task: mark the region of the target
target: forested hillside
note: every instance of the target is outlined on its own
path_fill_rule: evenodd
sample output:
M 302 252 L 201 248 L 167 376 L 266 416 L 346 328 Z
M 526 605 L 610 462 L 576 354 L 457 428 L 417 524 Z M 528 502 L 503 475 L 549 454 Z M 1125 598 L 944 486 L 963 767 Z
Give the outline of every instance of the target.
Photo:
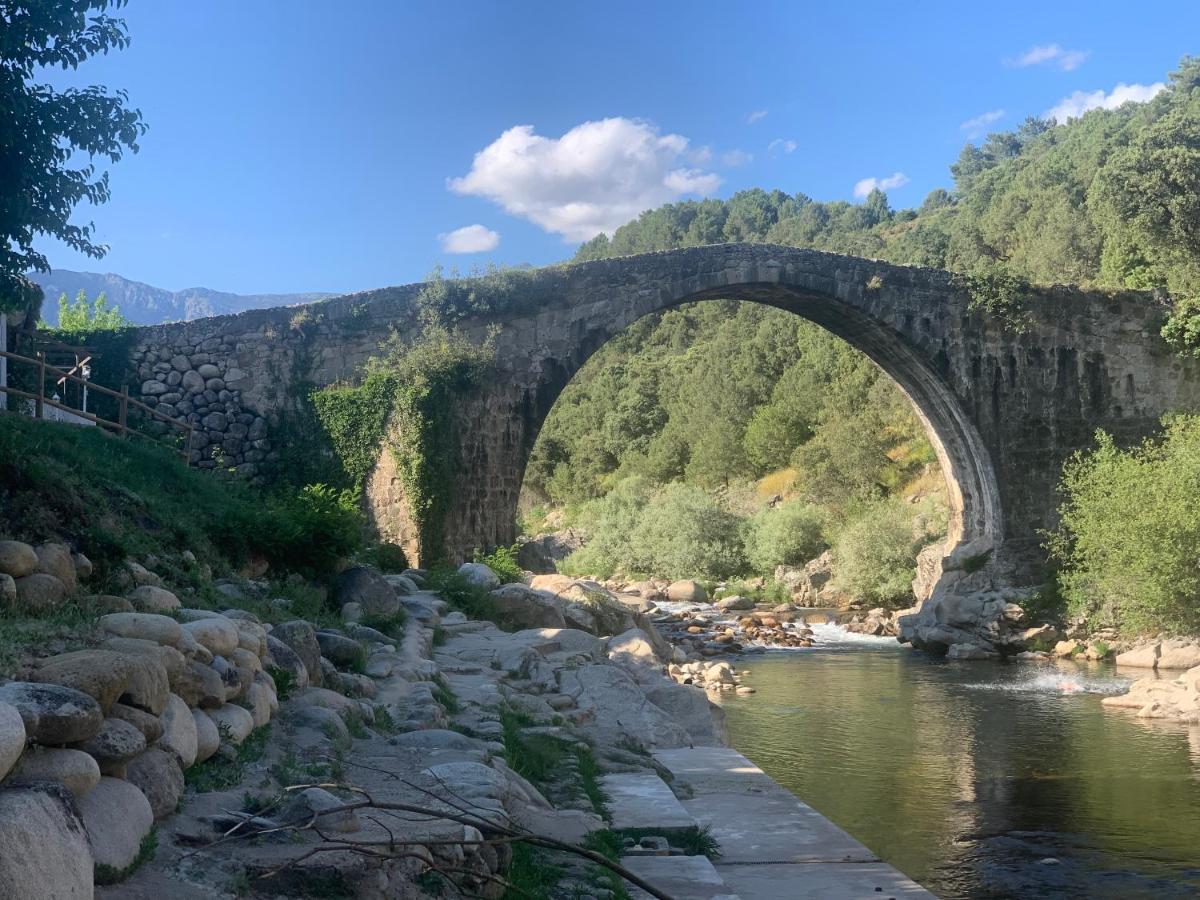
M 931 494 L 933 453 L 904 397 L 892 382 L 842 341 L 788 313 L 751 304 L 706 301 L 642 320 L 600 350 L 565 390 L 543 429 L 526 477 L 526 502 L 577 507 L 574 518 L 596 537 L 571 565 L 592 572 L 696 568 L 706 555 L 724 561 L 696 570 L 720 577 L 798 561 L 799 548 L 763 548 L 761 520 L 781 512 L 761 509 L 777 493 L 819 525 L 820 538 L 802 548 L 804 554 L 829 544 L 846 564 L 857 546 L 865 566 L 892 570 L 876 585 L 848 573 L 845 584 L 873 602 L 901 601 L 916 552 L 931 539 L 939 516 L 929 503 L 904 503 Z M 1048 283 L 1166 289 L 1176 297 L 1176 314 L 1167 333 L 1187 352 L 1196 339 L 1190 299 L 1200 284 L 1200 62 L 1185 58 L 1168 89 L 1147 103 L 1093 111 L 1064 125 L 1031 118 L 1014 131 L 990 135 L 981 146 L 967 145 L 950 169 L 954 186 L 932 191 L 917 209 L 894 210 L 878 189 L 861 204 L 816 201 L 804 195 L 754 189 L 721 199 L 669 204 L 579 247 L 576 261 L 712 243 L 762 241 L 950 269 L 974 275 Z M 691 542 L 708 549 L 680 555 L 678 530 L 693 520 L 719 521 L 723 513 L 734 517 L 723 531 L 698 529 Z M 639 528 L 653 507 L 673 504 L 672 526 Z M 676 548 L 654 554 L 655 542 Z
M 1200 60 L 1185 59 L 1171 77 L 1169 88 L 1147 103 L 1130 103 L 1113 110 L 1096 109 L 1062 126 L 1031 117 L 1014 131 L 991 134 L 981 146 L 967 144 L 951 168 L 953 188 L 932 190 L 918 209 L 891 211 L 885 195 L 877 189 L 861 204 L 816 201 L 801 193 L 755 190 L 741 192 L 728 199 L 673 204 L 649 211 L 609 236 L 601 235 L 581 246 L 576 261 L 679 247 L 738 241 L 763 241 L 981 274 L 1001 272 L 1036 282 L 1166 289 L 1178 294 L 1192 294 L 1200 284 Z

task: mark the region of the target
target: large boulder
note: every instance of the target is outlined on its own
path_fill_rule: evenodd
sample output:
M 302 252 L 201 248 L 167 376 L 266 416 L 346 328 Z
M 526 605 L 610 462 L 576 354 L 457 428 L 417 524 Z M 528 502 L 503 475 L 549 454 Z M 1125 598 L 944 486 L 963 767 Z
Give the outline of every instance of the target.
M 88 739 L 99 731 L 104 717 L 100 706 L 93 697 L 75 689 L 54 684 L 23 682 L 13 682 L 0 686 L 0 701 L 10 705 L 16 709 L 22 718 L 28 739 L 36 743 L 51 745 L 71 743 Z
M 47 782 L 22 786 L 0 786 L 0 897 L 15 900 L 93 900 L 93 857 L 86 832 L 72 805 L 70 795 L 64 787 Z
M 566 621 L 555 596 L 547 592 L 536 590 L 523 584 L 506 584 L 491 592 L 496 614 L 502 624 L 513 629 L 538 628 L 566 628 Z
M 220 743 L 220 732 L 212 718 L 204 711 L 200 709 L 192 709 L 191 713 L 195 727 L 197 750 L 195 760 L 196 764 L 202 763 L 211 757 L 218 751 Z
M 6 702 L 0 701 L 0 780 L 5 777 L 22 754 L 26 744 L 27 737 L 23 718 L 17 708 Z
M 539 535 L 524 542 L 518 547 L 517 563 L 524 570 L 539 574 L 557 572 L 558 564 L 574 551 L 582 547 L 584 542 L 582 534 L 574 529 L 569 528 L 559 532 Z
M 379 572 L 367 566 L 354 566 L 339 574 L 334 584 L 334 595 L 339 608 L 351 603 L 358 603 L 364 616 L 390 619 L 398 615 L 401 605 L 397 592 Z
M 187 662 L 185 656 L 174 647 L 159 644 L 152 641 L 136 638 L 109 637 L 103 643 L 100 648 L 131 656 L 145 656 L 158 663 L 166 674 L 169 683 L 173 683 L 180 677 Z
M 581 712 L 582 730 L 603 746 L 632 744 L 649 750 L 692 746 L 692 738 L 677 721 L 647 699 L 631 676 L 622 667 L 605 664 L 595 664 L 560 671 L 561 692 L 571 697 Z
M 227 737 L 232 745 L 240 745 L 251 733 L 254 729 L 254 721 L 251 713 L 243 707 L 231 704 L 225 704 L 219 708 L 207 711 L 208 716 L 215 724 L 224 741 Z
M 64 785 L 74 797 L 80 797 L 92 790 L 99 782 L 101 773 L 98 763 L 91 755 L 77 749 L 36 747 L 26 753 L 15 773 L 17 777 L 30 781 L 55 781 Z
M 747 597 L 735 595 L 718 600 L 715 605 L 719 609 L 723 611 L 745 611 L 755 609 L 756 605 L 753 600 Z
M 108 717 L 124 721 L 137 728 L 144 736 L 148 745 L 156 741 L 163 735 L 163 724 L 161 718 L 139 709 L 116 702 L 109 710 Z
M 290 675 L 291 681 L 290 687 L 295 690 L 300 690 L 307 686 L 309 682 L 308 670 L 300 656 L 289 646 L 272 634 L 267 636 L 267 654 L 264 658 L 264 664 L 286 672 Z
M 318 631 L 316 636 L 322 655 L 339 668 L 354 668 L 363 665 L 366 659 L 366 652 L 363 646 L 356 640 L 334 632 Z
M 674 602 L 703 603 L 708 602 L 708 594 L 704 586 L 693 580 L 680 580 L 669 585 L 666 592 L 668 599 Z
M 724 721 L 724 711 L 718 706 L 710 702 L 703 688 L 681 684 L 661 678 L 642 685 L 642 690 L 649 701 L 685 728 L 695 746 L 724 746 L 727 738 Z
M 181 626 L 175 619 L 164 615 L 145 613 L 128 612 L 126 613 L 113 613 L 99 617 L 98 623 L 102 630 L 113 636 L 146 640 L 162 645 L 175 646 L 181 637 Z
M 76 748 L 92 756 L 98 763 L 102 772 L 106 774 L 119 773 L 128 761 L 146 750 L 146 739 L 140 730 L 132 724 L 118 719 L 106 718 L 98 733 L 91 738 L 76 745 Z
M 461 565 L 458 570 L 458 574 L 464 578 L 470 584 L 490 591 L 500 586 L 500 578 L 487 565 L 480 563 L 469 562 Z
M 12 576 L 5 573 L 0 573 L 0 610 L 16 607 L 18 601 L 18 596 L 16 583 Z
M 290 647 L 302 661 L 308 673 L 308 677 L 310 685 L 320 685 L 322 676 L 320 661 L 321 651 L 314 628 L 303 619 L 274 625 L 270 635 Z
M 39 562 L 38 556 L 34 548 L 23 542 L 8 540 L 0 540 L 0 571 L 16 579 L 36 572 Z
M 104 865 L 119 871 L 127 869 L 138 856 L 143 841 L 153 828 L 154 816 L 150 803 L 142 792 L 131 782 L 104 776 L 95 788 L 77 801 L 78 811 L 86 831 L 95 865 Z
M 239 644 L 239 631 L 233 621 L 222 616 L 212 617 L 184 623 L 182 629 L 213 654 L 219 656 L 228 656 Z
M 1162 645 L 1156 641 L 1150 643 L 1137 646 L 1116 656 L 1115 660 L 1118 665 L 1152 669 L 1157 667 Z
M 196 761 L 198 750 L 198 738 L 196 722 L 189 707 L 178 695 L 172 694 L 168 701 L 168 705 L 160 717 L 162 734 L 157 742 L 157 746 L 173 753 L 177 758 L 182 769 L 189 769 Z
M 287 802 L 283 804 L 277 816 L 278 821 L 289 824 L 305 825 L 316 820 L 319 831 L 346 833 L 358 831 L 362 826 L 354 810 L 331 811 L 345 806 L 345 801 L 319 787 L 311 787 L 291 794 Z
M 15 579 L 15 584 L 18 606 L 30 612 L 37 613 L 50 612 L 59 608 L 66 598 L 67 589 L 61 580 L 50 574 L 38 572 Z
M 71 687 L 93 696 L 105 712 L 118 700 L 157 715 L 165 706 L 170 687 L 166 669 L 156 657 L 148 655 L 135 655 L 100 649 L 89 649 L 49 657 L 36 663 L 32 680 Z
M 174 692 L 181 697 L 189 707 L 199 707 L 210 709 L 218 707 L 226 701 L 226 688 L 221 676 L 211 666 L 192 660 L 187 663 L 181 675 L 172 687 Z
M 1191 669 L 1200 665 L 1200 642 L 1188 639 L 1170 639 L 1162 643 L 1157 666 L 1160 669 Z
M 155 820 L 161 819 L 175 812 L 184 790 L 184 776 L 176 756 L 161 749 L 151 748 L 129 761 L 126 767 L 126 780 L 133 784 L 143 793 L 150 804 Z
M 77 587 L 77 574 L 75 564 L 69 547 L 60 543 L 44 543 L 35 548 L 38 564 L 36 571 L 51 575 L 60 581 L 64 586 L 67 593 L 73 593 Z
M 139 586 L 129 593 L 128 598 L 137 611 L 147 613 L 168 613 L 180 608 L 182 604 L 174 593 L 163 588 L 148 584 Z
M 626 670 L 639 682 L 649 682 L 661 679 L 664 673 L 664 663 L 658 656 L 648 634 L 640 628 L 634 628 L 610 639 L 607 650 L 609 659 Z

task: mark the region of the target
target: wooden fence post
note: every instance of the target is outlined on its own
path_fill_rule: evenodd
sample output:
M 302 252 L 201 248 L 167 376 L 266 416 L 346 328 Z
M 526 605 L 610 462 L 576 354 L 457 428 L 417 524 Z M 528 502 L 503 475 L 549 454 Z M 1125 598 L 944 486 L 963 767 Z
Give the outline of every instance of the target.
M 37 386 L 37 392 L 35 404 L 35 417 L 39 419 L 44 418 L 44 398 L 45 376 L 46 366 L 44 352 L 40 351 L 37 354 L 38 365 Z
M 123 384 L 121 394 L 119 405 L 118 426 L 118 433 L 122 439 L 127 438 L 127 420 L 129 397 L 129 390 L 127 384 Z

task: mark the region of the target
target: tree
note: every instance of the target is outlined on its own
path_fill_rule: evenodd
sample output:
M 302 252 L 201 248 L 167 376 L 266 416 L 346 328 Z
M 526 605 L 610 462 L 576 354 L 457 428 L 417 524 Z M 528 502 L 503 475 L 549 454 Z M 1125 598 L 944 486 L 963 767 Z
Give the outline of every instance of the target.
M 106 294 L 102 292 L 98 295 L 93 303 L 89 304 L 85 293 L 81 288 L 73 303 L 69 301 L 66 293 L 61 294 L 58 303 L 59 316 L 57 328 L 62 331 L 73 332 L 115 331 L 133 324 L 120 313 L 119 307 L 109 307 Z
M 883 222 L 889 221 L 892 215 L 885 192 L 878 188 L 873 188 L 867 197 L 863 205 L 869 225 L 873 226 Z
M 109 200 L 108 173 L 96 173 L 95 158 L 104 157 L 115 164 L 127 149 L 136 152 L 145 127 L 139 111 L 127 108 L 127 94 L 98 86 L 57 90 L 34 80 L 45 67 L 75 68 L 91 56 L 128 46 L 129 40 L 124 20 L 107 15 L 105 11 L 123 6 L 126 0 L 0 0 L 0 145 L 0 309 L 16 310 L 41 297 L 24 274 L 30 270 L 49 271 L 47 257 L 32 246 L 36 235 L 48 235 L 89 256 L 101 257 L 107 248 L 93 240 L 94 224 L 71 224 L 72 210 L 84 199 L 95 206 Z M 79 154 L 87 154 L 87 163 L 78 163 Z

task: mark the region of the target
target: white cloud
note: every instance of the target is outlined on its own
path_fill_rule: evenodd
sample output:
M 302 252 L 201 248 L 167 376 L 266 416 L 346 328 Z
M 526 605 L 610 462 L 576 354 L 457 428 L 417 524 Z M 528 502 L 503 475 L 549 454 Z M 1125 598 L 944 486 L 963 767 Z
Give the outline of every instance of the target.
M 650 122 L 617 117 L 580 124 L 556 139 L 538 135 L 530 125 L 513 126 L 475 156 L 470 171 L 463 177 L 447 179 L 448 189 L 460 194 L 486 197 L 500 205 L 506 212 L 529 220 L 568 241 L 585 241 L 601 232 L 609 233 L 649 209 L 688 195 L 710 195 L 720 186 L 721 178 L 696 166 L 686 138 L 676 134 L 661 135 Z
M 1118 83 L 1111 92 L 1099 90 L 1089 92 L 1077 91 L 1065 98 L 1045 113 L 1043 117 L 1063 123 L 1072 118 L 1076 118 L 1093 109 L 1114 109 L 1128 102 L 1142 103 L 1148 101 L 1166 88 L 1165 82 L 1157 82 L 1149 85 Z
M 720 160 L 723 165 L 727 167 L 739 167 L 748 164 L 753 161 L 753 155 L 745 151 L 739 149 L 735 149 L 722 154 Z
M 853 194 L 856 198 L 866 198 L 875 188 L 886 191 L 902 187 L 910 182 L 910 178 L 901 172 L 896 172 L 890 176 L 883 178 L 868 177 L 860 180 L 854 185 Z
M 751 112 L 747 117 L 746 120 L 748 124 L 753 124 L 765 118 L 769 114 L 769 110 L 764 109 Z
M 1006 61 L 1008 65 L 1016 67 L 1027 67 L 1041 65 L 1051 65 L 1064 71 L 1072 71 L 1080 66 L 1088 57 L 1089 51 L 1068 50 L 1056 43 L 1041 45 L 1036 45 L 1014 59 Z
M 480 224 L 472 224 L 447 233 L 442 233 L 438 235 L 442 250 L 447 253 L 458 254 L 464 254 L 490 251 L 498 246 L 500 239 L 499 233 Z
M 779 138 L 770 142 L 767 147 L 768 153 L 773 156 L 781 154 L 790 154 L 796 150 L 798 146 L 796 141 L 789 139 L 783 139 Z
M 984 113 L 967 120 L 960 125 L 960 129 L 966 132 L 969 137 L 973 138 L 982 135 L 989 126 L 1002 118 L 1005 114 L 1005 110 L 999 109 Z

